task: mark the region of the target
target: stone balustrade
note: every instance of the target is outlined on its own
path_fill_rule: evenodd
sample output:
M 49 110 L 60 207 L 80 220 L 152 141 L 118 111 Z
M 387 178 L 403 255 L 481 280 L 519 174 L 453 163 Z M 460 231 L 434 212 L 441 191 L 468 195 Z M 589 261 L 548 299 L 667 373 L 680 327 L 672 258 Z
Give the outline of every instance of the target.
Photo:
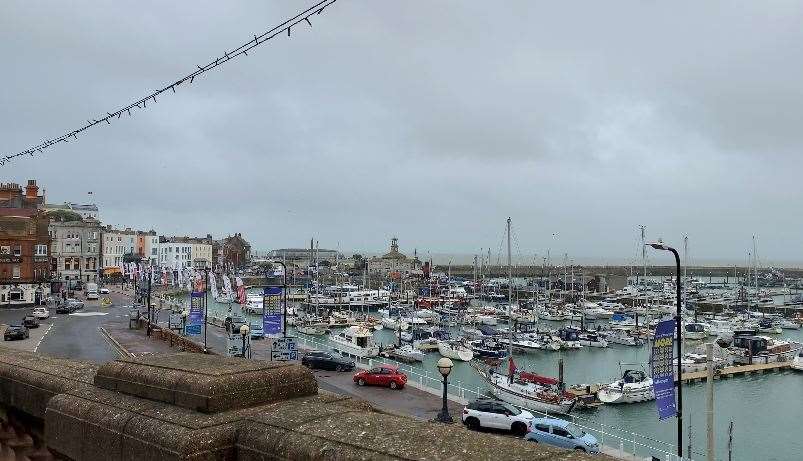
M 526 442 L 516 438 L 468 431 L 458 425 L 445 425 L 381 413 L 360 400 L 320 391 L 312 374 L 301 366 L 190 353 L 165 354 L 98 364 L 57 358 L 0 347 L 0 460 L 180 460 L 358 460 L 382 459 L 571 460 L 601 459 L 578 453 Z

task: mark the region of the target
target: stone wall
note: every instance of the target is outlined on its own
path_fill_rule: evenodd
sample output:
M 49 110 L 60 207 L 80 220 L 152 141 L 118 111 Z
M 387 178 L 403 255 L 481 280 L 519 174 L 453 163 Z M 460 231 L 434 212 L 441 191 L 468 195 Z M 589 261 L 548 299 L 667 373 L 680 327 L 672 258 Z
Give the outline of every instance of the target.
M 578 453 L 526 442 L 516 438 L 467 431 L 459 425 L 444 425 L 380 413 L 363 401 L 321 391 L 311 373 L 301 366 L 198 354 L 180 353 L 119 360 L 101 365 L 44 356 L 0 347 L 0 459 L 31 460 L 62 459 L 77 460 L 322 460 L 415 459 L 574 460 L 597 459 Z

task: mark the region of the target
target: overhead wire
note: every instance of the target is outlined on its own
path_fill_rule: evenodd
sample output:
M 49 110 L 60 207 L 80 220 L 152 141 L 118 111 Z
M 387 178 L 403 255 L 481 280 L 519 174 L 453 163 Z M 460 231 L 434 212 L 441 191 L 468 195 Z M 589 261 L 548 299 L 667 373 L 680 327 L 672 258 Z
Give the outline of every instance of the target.
M 293 26 L 303 22 L 312 27 L 310 17 L 319 15 L 338 0 L 322 0 L 261 34 L 255 34 L 252 39 L 228 51 L 224 51 L 223 56 L 218 57 L 204 65 L 196 65 L 197 69 L 157 90 L 112 112 L 105 112 L 105 116 L 88 119 L 85 125 L 54 138 L 46 139 L 40 143 L 21 151 L 0 157 L 0 166 L 4 166 L 15 158 L 27 155 L 32 156 L 43 153 L 47 149 L 62 142 L 78 141 L 77 135 L 103 122 L 110 125 L 114 118 L 120 119 L 123 113 L 131 116 L 134 109 L 144 110 L 149 100 L 157 103 L 157 96 L 170 90 L 175 93 L 177 87 L 185 83 L 192 84 L 196 78 L 209 71 L 215 69 L 223 64 L 240 56 L 247 56 L 249 51 L 259 46 L 286 31 L 289 38 Z

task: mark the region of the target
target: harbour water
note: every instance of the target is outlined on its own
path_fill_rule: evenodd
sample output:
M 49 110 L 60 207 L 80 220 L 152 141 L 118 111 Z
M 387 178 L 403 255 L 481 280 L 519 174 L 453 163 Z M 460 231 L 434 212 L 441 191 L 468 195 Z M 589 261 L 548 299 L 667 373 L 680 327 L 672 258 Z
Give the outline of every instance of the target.
M 733 460 L 796 460 L 803 451 L 803 445 L 798 420 L 803 413 L 803 374 L 789 370 L 776 373 L 735 377 L 715 381 L 715 431 L 717 459 L 728 460 L 728 425 L 733 420 Z M 619 447 L 622 436 L 623 451 L 646 457 L 655 455 L 662 459 L 676 450 L 676 419 L 658 421 L 655 402 L 623 405 L 603 405 L 593 410 L 573 411 L 573 418 L 593 432 L 602 430 L 610 435 L 595 434 L 609 446 Z M 611 345 L 607 348 L 589 348 L 557 352 L 539 351 L 528 354 L 515 354 L 514 359 L 519 368 L 549 376 L 558 376 L 558 360 L 563 358 L 566 384 L 608 383 L 620 377 L 620 363 L 643 364 L 630 366 L 622 365 L 621 369 L 643 367 L 648 372 L 649 346 L 637 347 Z M 706 446 L 705 383 L 684 384 L 684 431 L 683 450 L 685 456 L 690 445 L 692 459 L 704 459 Z M 470 400 L 476 392 L 484 393 L 486 389 L 475 371 L 466 362 L 457 362 L 449 378 L 451 383 L 470 391 L 464 396 Z M 438 375 L 434 364 L 441 356 L 436 352 L 430 352 L 423 363 L 411 365 L 416 374 L 427 374 L 432 387 Z M 377 342 L 387 345 L 395 342 L 394 332 L 380 329 L 374 335 Z M 785 330 L 779 337 L 803 342 L 803 330 Z M 226 313 L 227 307 L 210 300 L 210 315 Z M 701 345 L 703 341 L 689 341 L 684 344 L 684 352 Z M 541 322 L 541 328 L 558 328 L 562 322 Z M 306 338 L 324 345 L 329 343 L 325 336 Z M 450 388 L 449 393 L 458 394 L 459 390 Z

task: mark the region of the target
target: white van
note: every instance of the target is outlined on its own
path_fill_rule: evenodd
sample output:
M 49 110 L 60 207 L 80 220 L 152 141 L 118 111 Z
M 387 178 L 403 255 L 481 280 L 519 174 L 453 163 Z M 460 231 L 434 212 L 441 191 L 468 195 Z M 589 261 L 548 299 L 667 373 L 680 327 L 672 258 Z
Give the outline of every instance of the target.
M 99 298 L 98 293 L 98 285 L 95 283 L 90 282 L 86 284 L 85 289 L 86 299 L 89 300 L 96 300 Z

